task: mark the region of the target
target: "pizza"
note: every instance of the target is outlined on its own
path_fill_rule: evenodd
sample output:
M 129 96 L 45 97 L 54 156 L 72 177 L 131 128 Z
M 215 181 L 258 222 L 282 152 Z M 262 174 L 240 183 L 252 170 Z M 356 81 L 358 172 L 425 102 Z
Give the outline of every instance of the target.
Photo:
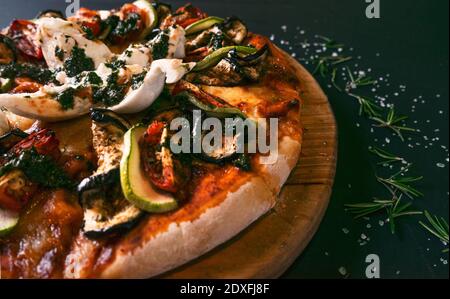
M 164 3 L 138 0 L 113 10 L 94 10 L 82 8 L 70 18 L 55 10 L 44 11 L 32 20 L 15 20 L 0 33 L 0 232 L 1 278 L 148 278 L 157 276 L 195 259 L 234 237 L 277 204 L 278 195 L 299 158 L 302 140 L 302 129 L 300 120 L 302 76 L 297 62 L 263 36 L 251 32 L 243 21 L 236 17 L 223 18 L 212 16 L 189 4 L 176 9 Z

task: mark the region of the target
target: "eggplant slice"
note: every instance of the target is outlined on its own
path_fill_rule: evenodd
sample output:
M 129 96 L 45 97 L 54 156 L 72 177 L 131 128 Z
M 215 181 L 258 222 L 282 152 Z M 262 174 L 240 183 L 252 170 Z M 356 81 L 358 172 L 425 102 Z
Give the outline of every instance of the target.
M 90 238 L 98 238 L 113 233 L 119 233 L 132 227 L 137 223 L 143 214 L 143 212 L 126 200 L 121 189 L 120 176 L 120 162 L 122 155 L 122 148 L 124 135 L 131 126 L 128 121 L 111 111 L 106 109 L 93 109 L 91 112 L 93 139 L 93 145 L 98 157 L 98 168 L 94 175 L 84 180 L 79 184 L 78 189 L 80 200 L 84 210 L 84 225 L 83 229 L 86 236 Z
M 203 84 L 211 86 L 237 86 L 239 85 L 258 82 L 262 76 L 266 56 L 267 58 L 268 47 L 264 47 L 253 55 L 242 56 L 236 51 L 231 51 L 228 56 L 223 59 L 213 68 L 203 71 L 195 73 L 191 73 L 186 76 L 187 80 L 193 83 Z
M 223 24 L 222 27 L 223 32 L 227 35 L 227 37 L 231 39 L 235 45 L 241 45 L 243 41 L 247 38 L 248 34 L 248 29 L 244 22 L 239 19 L 235 17 L 230 17 L 232 18 L 228 18 Z

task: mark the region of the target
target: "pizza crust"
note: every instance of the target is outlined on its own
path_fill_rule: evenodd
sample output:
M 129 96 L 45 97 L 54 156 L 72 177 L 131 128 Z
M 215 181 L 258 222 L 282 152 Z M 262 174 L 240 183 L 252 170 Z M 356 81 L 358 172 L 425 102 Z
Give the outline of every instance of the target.
M 167 231 L 159 234 L 142 246 L 131 252 L 117 252 L 113 263 L 106 268 L 101 274 L 101 278 L 146 278 L 155 276 L 177 267 L 200 256 L 233 237 L 273 207 L 275 203 L 275 196 L 260 177 L 256 177 L 246 183 L 235 192 L 228 194 L 225 200 L 218 206 L 208 209 L 197 219 L 191 222 L 172 223 Z
M 117 247 L 109 263 L 101 271 L 95 275 L 101 278 L 147 278 L 157 276 L 182 265 L 204 254 L 232 238 L 274 207 L 279 193 L 297 162 L 301 151 L 301 139 L 284 136 L 279 141 L 279 150 L 277 163 L 269 165 L 262 165 L 258 173 L 248 181 L 236 187 L 236 191 L 228 193 L 221 203 L 204 211 L 200 216 L 193 220 L 170 224 L 166 230 L 142 242 L 132 249 Z M 67 276 L 68 267 L 66 271 L 66 277 L 86 276 L 85 271 L 76 271 Z

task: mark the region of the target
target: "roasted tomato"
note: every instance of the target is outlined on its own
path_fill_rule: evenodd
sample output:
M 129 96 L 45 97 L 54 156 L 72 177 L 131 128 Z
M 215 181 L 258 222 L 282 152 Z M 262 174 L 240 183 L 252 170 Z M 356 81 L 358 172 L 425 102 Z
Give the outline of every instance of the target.
M 28 180 L 22 171 L 18 170 L 13 170 L 8 173 L 0 178 L 0 207 L 4 209 L 16 212 L 20 212 L 25 205 L 26 205 L 37 189 L 37 186 Z
M 69 21 L 75 22 L 81 26 L 86 28 L 90 30 L 94 36 L 98 36 L 100 34 L 101 30 L 101 20 L 100 16 L 97 11 L 88 9 L 86 8 L 80 8 L 74 16 L 68 18 Z
M 140 143 L 143 163 L 143 168 L 146 174 L 154 186 L 161 190 L 176 194 L 183 199 L 183 192 L 188 181 L 191 175 L 189 168 L 173 156 L 167 145 L 163 145 L 170 139 L 167 135 L 168 130 L 167 123 L 160 121 L 154 121 L 149 126 L 145 134 Z
M 185 28 L 194 23 L 204 18 L 208 17 L 208 15 L 190 4 L 188 4 L 176 10 L 175 14 L 168 16 L 162 23 L 161 28 L 167 28 L 171 26 L 176 24 L 181 26 Z
M 27 20 L 14 20 L 11 24 L 6 34 L 14 41 L 16 47 L 20 52 L 26 56 L 40 60 L 43 60 L 43 55 L 42 50 L 38 42 L 37 31 L 37 25 L 34 23 Z
M 28 137 L 17 144 L 9 151 L 13 153 L 18 156 L 22 151 L 33 148 L 41 155 L 47 155 L 52 157 L 56 160 L 60 159 L 61 153 L 59 147 L 59 141 L 56 137 L 55 133 L 49 129 L 45 129 L 31 134 Z
M 24 77 L 19 77 L 15 79 L 15 81 L 16 87 L 12 89 L 11 93 L 34 93 L 38 91 L 39 91 L 42 86 L 42 85 L 28 78 Z

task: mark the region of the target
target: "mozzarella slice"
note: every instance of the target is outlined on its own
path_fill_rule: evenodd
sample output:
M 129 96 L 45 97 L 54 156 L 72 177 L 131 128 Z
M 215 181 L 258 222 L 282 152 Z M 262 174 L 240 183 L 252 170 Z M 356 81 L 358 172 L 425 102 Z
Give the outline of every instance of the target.
M 69 56 L 73 48 L 76 46 L 84 50 L 86 55 L 93 60 L 95 67 L 108 60 L 114 55 L 103 42 L 90 40 L 85 37 L 84 33 L 78 25 L 58 18 L 42 18 L 36 21 L 39 26 L 39 33 L 43 54 L 49 68 L 55 70 L 63 65 L 63 60 Z M 64 53 L 64 59 L 62 60 L 57 57 L 57 48 L 61 49 Z
M 59 103 L 42 90 L 32 94 L 0 94 L 0 100 L 1 106 L 5 107 L 8 111 L 21 116 L 33 119 L 37 119 L 50 122 L 70 119 L 75 118 L 88 113 L 92 105 L 89 99 L 83 99 L 76 97 L 74 99 L 74 105 L 73 109 L 64 110 Z
M 124 53 L 119 56 L 118 59 L 126 62 L 125 63 L 125 64 L 130 65 L 139 65 L 144 67 L 148 65 L 151 61 L 150 59 L 151 55 L 151 50 L 147 47 L 143 45 L 131 45 L 128 49 L 124 51 Z
M 166 75 L 166 84 L 174 84 L 180 80 L 189 72 L 195 67 L 196 63 L 185 63 L 180 59 L 160 59 L 162 60 L 157 60 L 152 63 L 152 67 L 157 67 L 161 69 Z
M 152 67 L 145 77 L 143 82 L 141 86 L 135 90 L 131 89 L 125 97 L 123 101 L 117 105 L 110 108 L 114 112 L 128 114 L 141 112 L 151 105 L 157 98 L 163 90 L 165 81 L 165 74 L 159 67 L 155 68 Z
M 174 58 L 181 59 L 185 58 L 186 54 L 185 53 L 185 47 L 186 41 L 185 30 L 180 26 L 170 27 L 169 38 L 169 46 L 168 57 L 166 58 Z

